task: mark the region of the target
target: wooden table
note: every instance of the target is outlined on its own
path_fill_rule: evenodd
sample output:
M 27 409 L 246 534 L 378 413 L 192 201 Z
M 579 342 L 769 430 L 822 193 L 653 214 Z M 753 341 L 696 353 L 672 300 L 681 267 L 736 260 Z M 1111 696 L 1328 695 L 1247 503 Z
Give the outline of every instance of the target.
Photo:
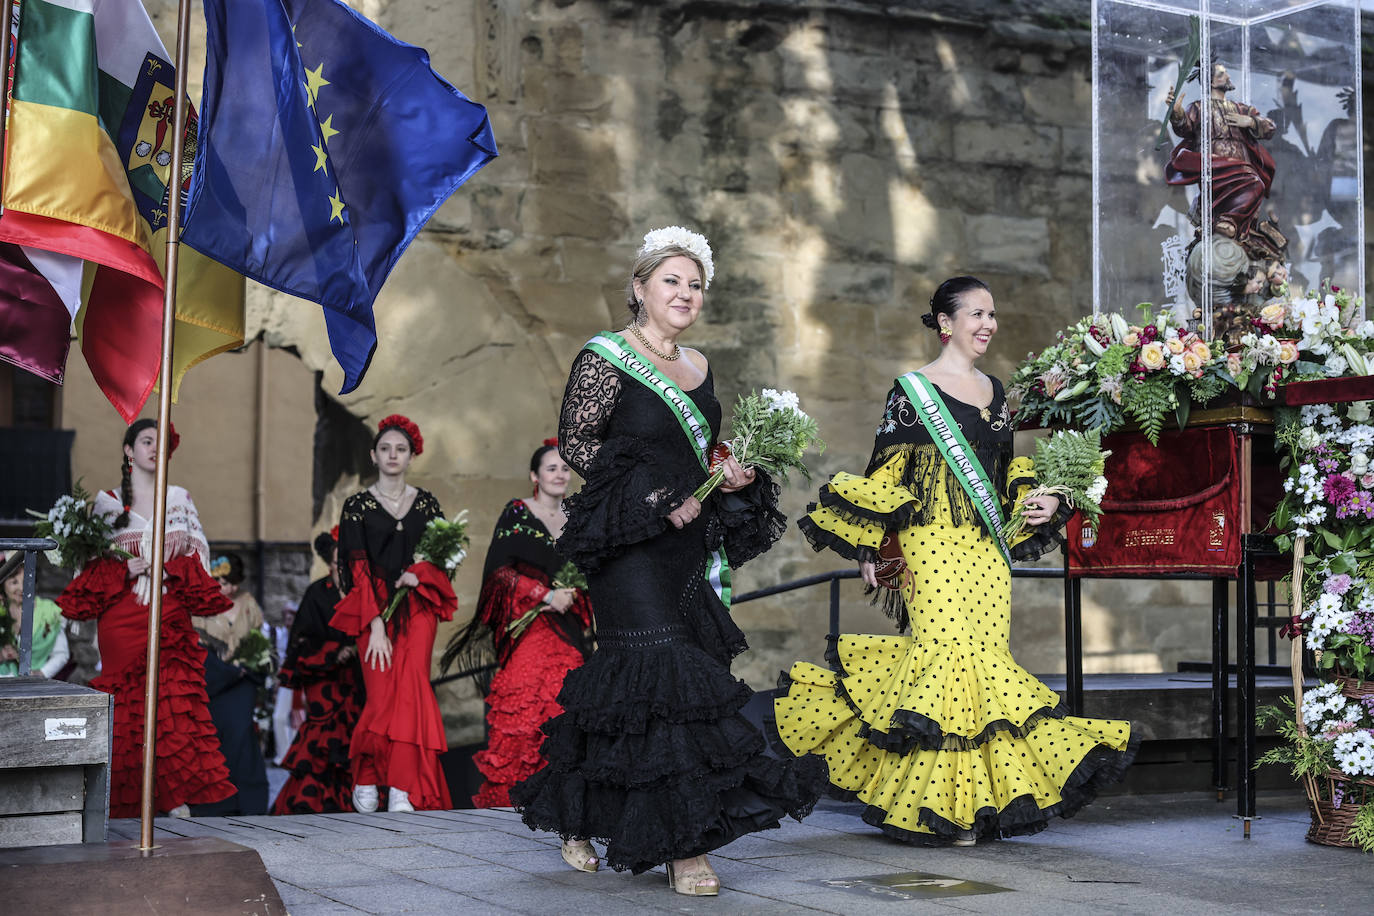
M 34 677 L 0 678 L 0 847 L 104 842 L 109 812 L 109 768 L 111 741 L 112 697 L 106 693 L 64 682 Z

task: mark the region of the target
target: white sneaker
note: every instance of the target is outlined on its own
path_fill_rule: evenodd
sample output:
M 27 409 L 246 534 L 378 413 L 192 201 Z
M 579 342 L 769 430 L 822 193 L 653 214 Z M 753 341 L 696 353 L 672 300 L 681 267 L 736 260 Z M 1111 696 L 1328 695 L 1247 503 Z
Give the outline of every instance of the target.
M 178 818 L 188 818 L 191 816 L 188 804 L 183 803 L 171 809 L 167 813 L 167 817 Z
M 388 811 L 393 812 L 414 812 L 415 810 L 409 799 L 407 792 L 394 788 L 389 789 L 388 806 Z
M 352 794 L 352 798 L 355 810 L 360 813 L 373 813 L 377 811 L 379 802 L 379 794 L 376 785 L 355 785 Z

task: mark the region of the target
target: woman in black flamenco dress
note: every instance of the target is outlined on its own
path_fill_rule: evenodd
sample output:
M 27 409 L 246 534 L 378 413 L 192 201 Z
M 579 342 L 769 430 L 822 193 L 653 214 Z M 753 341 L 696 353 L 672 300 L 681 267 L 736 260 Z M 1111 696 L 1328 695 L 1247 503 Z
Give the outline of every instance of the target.
M 557 548 L 587 574 L 599 648 L 584 665 L 569 672 L 557 701 L 566 711 L 545 725 L 547 766 L 510 792 L 527 825 L 560 833 L 568 863 L 589 872 L 598 865 L 584 837 L 605 841 L 608 865 L 638 873 L 669 862 L 669 881 L 679 894 L 714 895 L 720 886 L 704 855 L 747 833 L 778 826 L 782 816 L 804 817 L 825 787 L 826 772 L 821 758 L 780 759 L 767 753 L 763 733 L 740 713 L 753 691 L 730 674 L 730 660 L 748 646 L 706 576 L 711 550 L 722 546 L 735 566 L 770 548 L 786 523 L 776 508 L 777 489 L 764 474 L 745 471 L 729 460 L 725 489 L 700 504 L 691 494 L 707 477 L 697 453 L 670 407 L 654 391 L 587 348 L 575 360 L 562 406 L 559 435 L 561 452 L 587 483 L 566 505 L 569 518 Z M 705 416 L 714 442 L 722 416 L 704 356 L 676 346 L 675 337 L 696 319 L 711 257 L 705 244 L 654 249 L 650 233 L 632 274 L 630 306 L 641 323 L 627 328 L 626 341 L 661 376 L 674 380 Z
M 329 574 L 309 584 L 292 624 L 287 651 L 281 670 L 281 682 L 304 700 L 303 720 L 298 723 L 296 736 L 281 765 L 290 775 L 273 804 L 272 815 L 351 812 L 352 770 L 349 756 L 351 737 L 364 705 L 363 677 L 354 640 L 329 624 L 340 596 L 337 584 L 337 543 L 333 533 L 321 533 L 315 540 L 315 550 L 329 565 Z

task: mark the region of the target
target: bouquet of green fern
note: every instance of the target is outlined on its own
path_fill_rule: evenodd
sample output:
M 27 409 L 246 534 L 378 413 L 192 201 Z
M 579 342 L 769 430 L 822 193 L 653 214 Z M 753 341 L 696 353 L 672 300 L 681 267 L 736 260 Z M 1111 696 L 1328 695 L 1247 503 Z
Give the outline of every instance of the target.
M 1027 527 L 1025 505 L 1027 499 L 1053 494 L 1080 512 L 1086 525 L 1095 531 L 1102 512 L 1101 501 L 1109 485 L 1104 473 L 1106 459 L 1111 453 L 1102 449 L 1100 433 L 1095 429 L 1084 433 L 1073 431 L 1060 431 L 1038 440 L 1032 461 L 1038 485 L 1017 500 L 1006 535 L 1008 543 L 1023 534 Z
M 569 561 L 564 563 L 551 581 L 551 588 L 556 590 L 570 588 L 585 592 L 588 586 L 585 576 L 574 564 Z M 507 625 L 507 634 L 513 638 L 518 638 L 533 622 L 537 615 L 552 609 L 546 604 L 541 604 L 522 615 Z
M 741 466 L 761 468 L 772 475 L 785 478 L 790 470 L 797 469 L 809 482 L 810 474 L 803 462 L 804 453 L 812 447 L 820 454 L 826 445 L 819 437 L 816 421 L 800 409 L 797 395 L 793 392 L 764 388 L 761 394 L 740 395 L 736 403 L 732 424 L 733 438 L 717 445 L 712 451 L 713 474 L 692 495 L 702 501 L 724 481 L 722 464 L 724 457 L 733 456 Z
M 440 518 L 436 518 L 429 521 L 413 555 L 414 562 L 427 561 L 444 571 L 451 580 L 455 575 L 458 567 L 466 557 L 469 538 L 467 531 L 467 510 L 462 510 L 451 521 Z M 384 621 L 389 621 L 403 597 L 410 589 L 402 585 L 396 592 L 381 616 Z

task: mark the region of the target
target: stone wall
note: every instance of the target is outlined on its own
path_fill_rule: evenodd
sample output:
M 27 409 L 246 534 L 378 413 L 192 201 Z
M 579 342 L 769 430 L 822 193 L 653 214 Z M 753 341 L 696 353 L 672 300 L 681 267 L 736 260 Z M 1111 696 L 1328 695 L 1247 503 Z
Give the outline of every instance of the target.
M 1027 351 L 1047 344 L 1055 330 L 1090 310 L 1090 60 L 1084 1 L 887 4 L 856 2 L 625 2 L 621 0 L 449 0 L 365 0 L 354 5 L 402 38 L 429 48 L 435 68 L 489 109 L 501 156 L 453 196 L 407 253 L 377 302 L 379 349 L 364 385 L 340 401 L 354 414 L 371 421 L 397 410 L 424 426 L 427 452 L 415 464 L 416 482 L 435 491 L 447 510 L 471 509 L 478 558 L 504 500 L 527 491 L 525 461 L 536 442 L 553 432 L 567 365 L 591 332 L 622 324 L 625 274 L 642 232 L 671 222 L 698 228 L 712 239 L 718 271 L 701 320 L 686 339 L 710 356 L 722 400 L 758 385 L 794 387 L 831 445 L 815 468 L 819 476 L 862 467 L 891 378 L 934 357 L 937 342 L 917 321 L 934 286 L 951 273 L 978 272 L 996 291 L 1001 329 L 985 369 L 1004 378 Z M 1207 658 L 1209 585 L 1092 583 L 1084 599 L 1086 670 L 1168 670 L 1182 658 Z M 794 658 L 820 659 L 828 609 L 823 588 L 739 606 L 736 615 L 754 645 L 735 668 L 755 687 L 767 686 Z M 330 360 L 318 308 L 256 287 L 250 290 L 250 332 L 293 349 L 337 391 L 342 375 Z M 1017 582 L 1012 647 L 1027 669 L 1049 673 L 1064 668 L 1058 583 Z M 793 529 L 773 552 L 738 571 L 737 592 L 840 566 L 834 556 L 814 556 Z M 442 693 L 452 740 L 479 736 L 481 705 L 465 687 Z M 842 589 L 845 629 L 887 630 L 850 581 Z M 462 609 L 474 606 L 481 563 L 472 562 L 457 580 Z M 783 505 L 792 518 L 802 512 L 815 487 L 793 481 Z M 356 478 L 340 480 L 316 527 L 327 527 Z

